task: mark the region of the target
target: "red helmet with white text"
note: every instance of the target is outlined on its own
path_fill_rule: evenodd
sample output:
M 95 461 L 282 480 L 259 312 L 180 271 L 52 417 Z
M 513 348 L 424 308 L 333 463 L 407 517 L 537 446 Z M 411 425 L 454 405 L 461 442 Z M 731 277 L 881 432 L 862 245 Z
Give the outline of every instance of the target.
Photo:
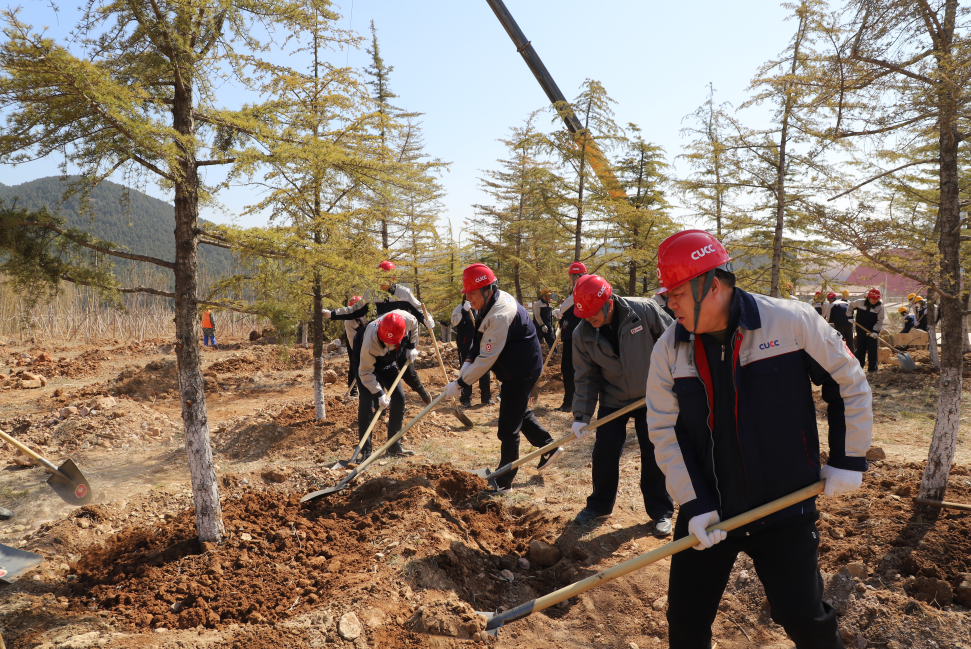
M 378 334 L 381 341 L 387 345 L 398 345 L 403 338 L 406 332 L 406 323 L 401 313 L 391 312 L 382 317 L 378 323 Z
M 834 300 L 838 297 L 836 293 L 834 292 L 829 292 L 826 297 L 828 301 L 832 301 Z
M 876 288 L 871 288 L 867 294 L 867 298 L 872 298 L 880 301 L 881 296 L 881 292 Z
M 579 280 L 573 292 L 575 314 L 583 319 L 595 316 L 604 306 L 612 295 L 612 286 L 602 277 L 595 275 L 586 275 Z
M 725 266 L 732 258 L 718 240 L 709 233 L 699 230 L 686 230 L 671 236 L 664 240 L 659 246 L 657 272 L 661 285 L 660 294 L 669 291 L 692 279 L 712 270 Z M 725 267 L 726 272 L 733 272 L 729 267 Z
M 348 302 L 348 306 L 352 306 L 362 300 L 362 296 L 358 295 L 354 295 L 356 296 L 351 297 L 349 301 Z
M 568 270 L 568 274 L 573 275 L 586 275 L 588 271 L 585 265 L 581 262 L 575 260 L 570 266 Z
M 481 263 L 477 263 L 466 267 L 463 271 L 463 286 L 462 293 L 467 294 L 477 290 L 486 288 L 493 284 L 497 281 L 496 277 L 491 269 L 487 266 Z

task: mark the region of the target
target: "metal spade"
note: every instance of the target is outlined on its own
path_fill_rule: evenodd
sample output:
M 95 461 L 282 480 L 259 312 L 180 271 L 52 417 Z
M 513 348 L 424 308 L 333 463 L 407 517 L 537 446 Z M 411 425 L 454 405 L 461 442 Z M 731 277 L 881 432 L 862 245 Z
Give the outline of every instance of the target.
M 39 462 L 54 474 L 46 482 L 66 503 L 74 505 L 83 505 L 92 502 L 93 496 L 88 482 L 75 463 L 70 459 L 65 460 L 59 468 L 52 463 L 15 439 L 2 431 L 0 431 L 0 438 Z

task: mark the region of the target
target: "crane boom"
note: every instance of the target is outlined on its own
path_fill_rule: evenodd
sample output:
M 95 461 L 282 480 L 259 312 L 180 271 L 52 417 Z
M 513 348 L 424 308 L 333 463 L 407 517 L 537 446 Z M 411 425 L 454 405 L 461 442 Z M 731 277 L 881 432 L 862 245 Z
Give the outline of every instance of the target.
M 559 88 L 533 47 L 521 30 L 502 0 L 486 0 L 492 9 L 551 103 L 555 105 L 566 100 Z M 625 192 L 610 168 L 610 163 L 591 135 L 587 135 L 585 150 L 587 159 L 606 191 L 614 198 L 628 198 Z M 579 145 L 579 138 L 584 134 L 584 128 L 572 110 L 561 111 L 562 118 L 568 130 L 574 137 L 575 142 Z

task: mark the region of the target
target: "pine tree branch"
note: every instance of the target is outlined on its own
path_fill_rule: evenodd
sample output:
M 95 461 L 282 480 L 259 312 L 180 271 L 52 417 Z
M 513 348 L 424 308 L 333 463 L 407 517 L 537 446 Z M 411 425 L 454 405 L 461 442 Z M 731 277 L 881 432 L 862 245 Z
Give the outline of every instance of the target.
M 831 201 L 846 195 L 867 184 L 906 168 L 922 164 L 926 164 L 938 161 L 934 159 L 926 159 L 909 163 L 883 173 L 867 180 L 855 186 L 848 190 L 826 200 Z
M 133 253 L 129 253 L 121 250 L 93 244 L 76 235 L 54 224 L 29 220 L 22 221 L 17 225 L 39 227 L 52 231 L 74 243 L 93 250 L 112 256 L 137 261 L 141 261 L 174 270 L 175 264 L 162 259 Z
M 137 155 L 132 153 L 133 154 L 129 154 L 131 158 L 143 166 L 173 183 L 176 182 L 175 178 L 169 174 L 163 171 L 158 167 Z
M 858 131 L 849 131 L 840 133 L 836 133 L 836 136 L 841 138 L 848 137 L 879 134 L 887 132 L 933 117 L 937 117 L 939 113 L 932 113 L 930 114 L 922 114 L 912 119 L 893 125 L 884 128 Z
M 931 85 L 937 85 L 932 79 L 916 73 L 911 72 L 892 63 L 877 59 L 873 59 L 859 55 L 855 52 L 850 56 L 857 60 L 875 65 L 883 68 Z
M 60 279 L 79 285 L 88 286 L 105 290 L 129 294 L 147 294 L 174 299 L 176 294 L 149 287 L 117 287 L 109 286 L 75 278 L 68 274 L 62 274 Z
M 238 158 L 233 157 L 235 158 L 196 161 L 196 167 L 216 165 L 232 164 L 236 162 Z

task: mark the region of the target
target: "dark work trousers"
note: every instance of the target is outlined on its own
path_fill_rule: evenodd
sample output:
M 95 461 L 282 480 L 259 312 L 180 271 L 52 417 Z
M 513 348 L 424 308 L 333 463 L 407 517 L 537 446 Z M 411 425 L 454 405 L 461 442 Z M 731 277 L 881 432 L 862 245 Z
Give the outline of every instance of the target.
M 846 344 L 849 349 L 855 349 L 854 342 L 853 333 L 854 326 L 852 322 L 842 325 L 834 325 L 834 327 L 843 337 Z
M 349 365 L 347 386 L 350 387 L 357 381 L 357 375 L 360 359 L 359 352 L 355 347 L 352 340 L 351 343 L 348 347 Z
M 673 517 L 673 502 L 666 489 L 665 476 L 657 464 L 653 445 L 649 438 L 645 407 L 626 414 L 596 429 L 596 437 L 592 455 L 592 474 L 593 492 L 587 499 L 587 507 L 605 515 L 611 513 L 616 501 L 620 477 L 619 466 L 627 435 L 626 427 L 629 420 L 633 417 L 635 429 L 641 452 L 641 469 L 640 486 L 648 516 L 654 521 Z M 601 419 L 620 409 L 601 405 L 597 417 Z
M 562 346 L 561 369 L 564 388 L 564 404 L 572 407 L 575 389 L 575 383 L 574 381 L 575 373 L 572 356 L 572 339 L 561 340 Z
M 359 427 L 359 441 L 364 435 L 378 407 L 378 394 L 372 394 L 358 377 L 359 397 L 358 423 Z M 390 393 L 390 402 L 388 410 L 387 437 L 391 438 L 401 430 L 404 415 L 405 403 L 405 397 L 403 388 L 400 381 L 394 391 Z M 386 367 L 374 370 L 375 377 L 386 392 L 395 380 L 399 371 L 397 364 L 392 364 Z M 373 432 L 362 449 L 360 459 L 368 458 L 372 451 L 372 441 L 375 437 Z
M 844 645 L 839 636 L 836 611 L 822 600 L 823 582 L 818 566 L 817 554 L 819 535 L 815 525 L 819 513 L 812 511 L 785 519 L 749 536 L 732 536 L 708 549 L 699 550 L 690 549 L 673 555 L 670 566 L 667 616 L 670 649 L 710 649 L 711 627 L 738 553 L 743 552 L 750 557 L 770 603 L 772 619 L 783 627 L 798 649 L 843 649 Z M 675 541 L 688 535 L 688 517 L 679 515 L 674 532 Z
M 547 348 L 551 348 L 555 339 L 555 334 L 552 329 L 544 334 L 541 325 L 535 325 L 535 321 L 534 324 L 537 328 L 537 332 L 541 341 L 546 341 Z
M 413 364 L 410 364 L 402 377 L 402 382 L 406 384 L 417 393 L 421 394 L 425 389 L 421 381 Z M 402 357 L 399 357 L 399 362 L 405 362 Z
M 863 332 L 856 338 L 856 357 L 860 363 L 861 367 L 865 367 L 866 358 L 869 354 L 868 371 L 877 371 L 878 355 L 878 341 Z
M 490 372 L 487 372 L 479 379 L 478 384 L 480 392 L 480 397 L 481 403 L 487 403 L 491 398 L 491 385 Z M 461 395 L 461 400 L 471 400 L 472 392 L 472 386 L 463 389 Z
M 530 393 L 539 376 L 539 369 L 530 375 L 518 379 L 503 381 L 500 387 L 500 400 L 497 436 L 501 443 L 500 467 L 519 459 L 520 431 L 534 447 L 540 448 L 552 442 L 552 438 L 548 432 L 539 422 L 528 406 Z M 496 479 L 497 485 L 504 489 L 511 486 L 518 468 Z

